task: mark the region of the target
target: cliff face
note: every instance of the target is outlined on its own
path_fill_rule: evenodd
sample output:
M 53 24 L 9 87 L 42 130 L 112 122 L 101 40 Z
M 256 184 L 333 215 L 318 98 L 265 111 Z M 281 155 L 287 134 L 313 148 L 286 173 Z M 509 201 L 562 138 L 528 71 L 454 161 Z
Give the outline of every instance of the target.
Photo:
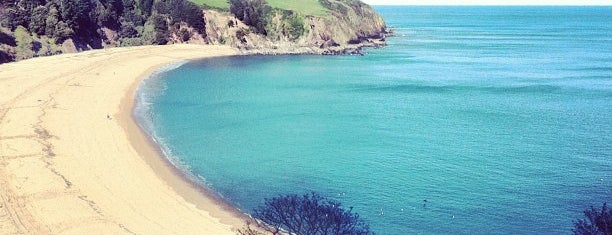
M 336 54 L 359 53 L 361 48 L 365 46 L 379 46 L 385 44 L 385 38 L 387 34 L 385 22 L 370 6 L 359 1 L 330 1 L 329 12 L 323 16 L 302 16 L 285 12 L 275 12 L 268 23 L 267 35 L 257 34 L 248 26 L 234 17 L 231 13 L 206 10 L 204 15 L 206 20 L 208 42 L 212 44 L 227 44 L 241 49 L 244 53 L 255 54 Z

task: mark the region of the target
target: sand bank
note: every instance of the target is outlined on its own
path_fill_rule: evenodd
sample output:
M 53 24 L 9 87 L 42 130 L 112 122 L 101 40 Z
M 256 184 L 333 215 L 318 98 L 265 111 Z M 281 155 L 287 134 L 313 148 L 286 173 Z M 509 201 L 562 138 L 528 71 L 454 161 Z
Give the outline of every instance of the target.
M 131 118 L 134 90 L 143 77 L 165 64 L 183 60 L 206 57 L 234 55 L 236 51 L 228 47 L 188 45 L 173 45 L 107 49 L 33 59 L 15 63 L 0 65 L 0 234 L 234 234 L 232 229 L 243 222 L 233 211 L 182 179 L 180 175 L 161 158 Z

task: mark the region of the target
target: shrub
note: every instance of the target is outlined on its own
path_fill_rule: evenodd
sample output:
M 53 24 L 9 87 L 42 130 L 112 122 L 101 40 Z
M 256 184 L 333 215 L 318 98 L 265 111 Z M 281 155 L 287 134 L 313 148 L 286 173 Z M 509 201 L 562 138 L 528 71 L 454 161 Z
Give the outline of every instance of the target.
M 167 36 L 168 38 L 168 27 L 166 19 L 162 16 L 158 15 L 154 15 L 151 19 L 153 23 L 155 35 L 153 39 L 153 44 L 161 45 L 165 45 L 168 41 Z
M 192 27 L 205 37 L 205 24 L 203 12 L 199 6 L 192 2 L 185 0 L 162 0 L 155 3 L 155 8 L 159 14 L 165 14 L 169 15 L 172 24 L 176 23 L 185 22 Z
M 58 43 L 62 43 L 66 40 L 73 37 L 74 35 L 74 31 L 70 28 L 68 24 L 62 21 L 60 21 L 55 25 L 56 27 L 55 28 L 53 37 L 55 38 Z
M 140 38 L 124 38 L 120 39 L 120 46 L 139 46 L 144 45 L 144 43 L 142 39 Z
M 90 14 L 95 7 L 94 3 L 90 0 L 63 0 L 60 5 L 60 11 L 63 21 L 67 23 L 70 27 L 76 31 L 89 31 L 93 23 Z
M 573 234 L 578 235 L 612 235 L 612 208 L 607 208 L 607 204 L 604 202 L 600 211 L 598 208 L 591 207 L 590 209 L 584 211 L 584 215 L 587 219 L 580 219 L 576 221 L 574 225 Z
M 34 8 L 31 15 L 31 19 L 29 24 L 29 28 L 32 33 L 35 33 L 39 35 L 44 35 L 45 33 L 46 25 L 46 21 L 48 13 L 48 11 L 46 7 L 42 6 L 37 6 L 39 7 Z
M 181 28 L 178 35 L 180 36 L 182 42 L 186 42 L 190 40 L 191 36 L 191 32 L 185 28 Z
M 131 22 L 126 21 L 122 21 L 120 24 L 119 37 L 124 38 L 133 38 L 138 36 L 138 32 L 136 29 L 135 25 Z
M 245 43 L 247 42 L 246 37 L 248 33 L 243 30 L 244 29 L 239 29 L 238 31 L 237 29 L 235 36 L 236 34 L 236 37 L 240 42 Z
M 15 55 L 13 48 L 9 46 L 0 44 L 0 64 L 5 63 L 11 62 L 15 60 Z
M 45 21 L 45 34 L 50 37 L 54 37 L 56 28 L 59 21 L 59 14 L 58 10 L 54 7 L 49 9 L 48 14 Z
M 55 39 L 46 37 L 42 38 L 36 39 L 35 44 L 34 42 L 36 48 L 36 41 L 38 41 L 38 43 L 39 49 L 34 51 L 36 51 L 36 56 L 47 56 L 59 54 L 61 53 L 61 47 L 56 44 Z
M 163 15 L 153 14 L 149 20 L 145 23 L 143 32 L 142 37 L 144 44 L 149 44 L 164 45 L 168 43 L 168 27 L 166 19 Z
M 32 50 L 33 43 L 33 39 L 29 33 L 22 25 L 16 27 L 15 34 L 15 38 L 17 46 L 16 49 L 17 56 L 16 60 L 21 60 L 25 59 L 32 58 L 34 54 Z
M 0 44 L 5 44 L 12 47 L 16 46 L 16 42 L 14 37 L 11 35 L 3 31 L 1 27 L 0 29 Z
M 1 16 L 3 23 L 3 25 L 6 25 L 9 29 L 13 31 L 14 30 L 19 26 L 28 26 L 29 24 L 29 14 L 22 9 L 16 8 L 18 9 L 10 8 L 5 11 L 5 15 Z
M 292 14 L 292 15 L 287 16 L 286 22 L 287 22 L 285 27 L 286 29 L 287 36 L 292 40 L 296 40 L 297 39 L 304 34 L 305 30 L 304 25 L 304 20 L 300 15 L 296 14 Z
M 256 33 L 266 34 L 266 26 L 269 20 L 269 14 L 272 9 L 265 0 L 230 0 L 230 12 L 246 24 L 253 27 Z
M 264 205 L 255 210 L 254 217 L 260 220 L 268 226 L 261 226 L 265 230 L 274 234 L 285 232 L 289 234 L 312 235 L 367 235 L 374 234 L 369 230 L 369 226 L 360 218 L 358 214 L 352 212 L 352 208 L 344 209 L 339 202 L 325 198 L 315 193 L 301 195 L 293 194 L 266 199 Z M 246 229 L 239 231 L 243 234 L 259 234 L 248 225 Z

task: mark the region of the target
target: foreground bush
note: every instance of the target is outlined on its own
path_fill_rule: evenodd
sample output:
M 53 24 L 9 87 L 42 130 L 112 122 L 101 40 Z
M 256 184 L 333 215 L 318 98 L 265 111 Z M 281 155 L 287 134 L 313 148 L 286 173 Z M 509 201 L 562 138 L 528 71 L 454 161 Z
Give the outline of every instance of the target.
M 352 212 L 352 208 L 344 209 L 339 202 L 325 198 L 315 193 L 301 195 L 293 194 L 266 199 L 264 205 L 255 210 L 254 217 L 265 224 L 254 229 L 249 226 L 239 232 L 239 234 L 247 235 L 262 234 L 262 230 L 275 234 L 287 233 L 291 234 L 308 235 L 368 235 L 373 234 L 369 229 L 369 225 L 361 219 L 358 214 Z
M 590 209 L 584 211 L 585 219 L 580 219 L 575 222 L 573 232 L 576 235 L 612 235 L 612 209 L 608 208 L 606 203 L 604 203 L 601 209 L 592 207 L 592 205 Z

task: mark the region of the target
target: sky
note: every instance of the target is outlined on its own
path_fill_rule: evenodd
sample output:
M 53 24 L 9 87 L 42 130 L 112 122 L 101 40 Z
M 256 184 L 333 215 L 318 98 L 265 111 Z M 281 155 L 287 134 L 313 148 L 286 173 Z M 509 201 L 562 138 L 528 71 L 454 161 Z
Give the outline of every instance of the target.
M 612 0 L 361 0 L 371 5 L 612 5 Z

